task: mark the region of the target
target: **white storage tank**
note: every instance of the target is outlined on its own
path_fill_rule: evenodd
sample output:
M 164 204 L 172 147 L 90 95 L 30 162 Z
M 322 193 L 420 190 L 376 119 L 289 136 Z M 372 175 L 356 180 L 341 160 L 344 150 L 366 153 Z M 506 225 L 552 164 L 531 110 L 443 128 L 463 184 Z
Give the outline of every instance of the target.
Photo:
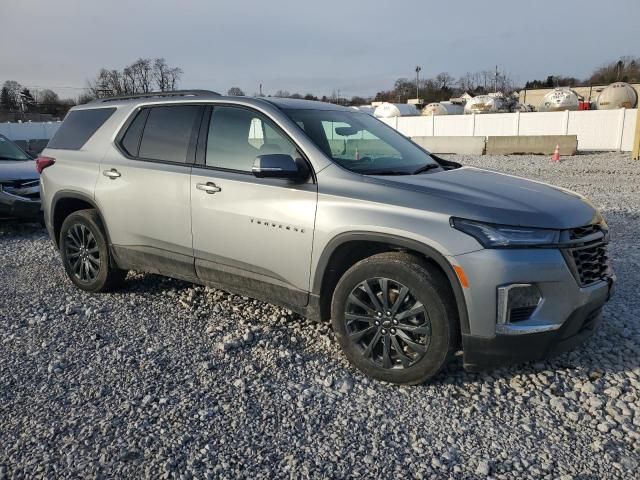
M 361 105 L 359 106 L 353 106 L 352 108 L 368 114 L 373 116 L 376 108 L 370 105 Z
M 385 102 L 383 104 L 377 107 L 374 112 L 374 116 L 378 118 L 390 118 L 404 116 L 414 116 L 419 115 L 418 111 L 413 105 L 405 104 L 397 104 Z
M 638 99 L 638 95 L 635 89 L 627 83 L 623 82 L 616 82 L 607 86 L 598 97 L 596 101 L 596 107 L 598 110 L 602 110 L 624 108 L 633 108 L 637 105 Z
M 422 111 L 422 115 L 426 116 L 433 115 L 452 115 L 461 114 L 464 112 L 464 108 L 460 105 L 449 102 L 435 102 L 427 104 Z
M 468 114 L 477 113 L 475 114 L 493 113 L 504 112 L 508 111 L 507 103 L 503 97 L 499 96 L 480 95 L 467 101 L 464 108 L 464 113 Z
M 547 93 L 544 97 L 537 110 L 541 112 L 555 111 L 578 110 L 579 104 L 579 97 L 576 92 L 568 88 L 555 88 L 555 89 Z

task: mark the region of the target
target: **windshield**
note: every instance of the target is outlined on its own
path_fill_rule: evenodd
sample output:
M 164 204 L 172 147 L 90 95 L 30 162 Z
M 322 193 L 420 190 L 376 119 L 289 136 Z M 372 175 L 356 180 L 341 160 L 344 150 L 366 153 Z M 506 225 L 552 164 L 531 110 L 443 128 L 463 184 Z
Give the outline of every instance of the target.
M 31 158 L 16 145 L 4 136 L 0 135 L 0 161 L 7 160 L 28 160 Z
M 356 173 L 372 175 L 411 175 L 438 168 L 439 164 L 425 152 L 399 133 L 368 114 L 355 111 L 287 109 L 285 113 L 299 125 L 317 146 L 338 164 Z

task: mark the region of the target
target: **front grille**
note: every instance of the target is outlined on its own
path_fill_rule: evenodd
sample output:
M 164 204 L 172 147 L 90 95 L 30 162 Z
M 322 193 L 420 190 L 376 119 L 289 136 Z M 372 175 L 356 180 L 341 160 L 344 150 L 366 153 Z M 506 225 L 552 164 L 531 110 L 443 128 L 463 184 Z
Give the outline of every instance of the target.
M 602 227 L 598 224 L 588 225 L 589 226 L 580 227 L 569 230 L 569 236 L 570 240 L 580 240 L 593 234 L 602 231 Z
M 27 200 L 38 201 L 40 198 L 39 179 L 34 180 L 30 179 L 28 180 L 19 180 L 5 181 L 0 184 L 0 189 L 9 194 L 17 196 Z
M 571 252 L 581 285 L 588 285 L 600 280 L 605 277 L 608 269 L 608 263 L 607 248 L 605 244 L 578 249 L 573 249 Z
M 606 278 L 609 268 L 609 261 L 607 247 L 608 238 L 607 233 L 600 225 L 596 224 L 572 229 L 568 231 L 568 239 L 575 247 L 571 246 L 565 250 L 565 256 L 571 270 L 580 286 L 586 286 Z
M 39 186 L 39 179 L 34 180 L 32 179 L 30 180 L 18 180 L 6 181 L 2 182 L 3 186 L 16 189 L 36 187 Z
M 510 310 L 509 321 L 511 323 L 524 321 L 529 319 L 538 306 L 536 304 L 535 306 L 519 307 L 513 308 Z

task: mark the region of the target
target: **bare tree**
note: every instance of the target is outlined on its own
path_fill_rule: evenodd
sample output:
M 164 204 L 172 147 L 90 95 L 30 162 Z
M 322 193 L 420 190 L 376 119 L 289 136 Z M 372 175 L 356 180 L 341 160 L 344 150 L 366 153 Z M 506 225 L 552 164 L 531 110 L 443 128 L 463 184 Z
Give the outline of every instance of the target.
M 99 98 L 108 96 L 147 93 L 155 89 L 162 91 L 175 90 L 183 72 L 179 67 L 170 67 L 163 58 L 150 59 L 146 58 L 140 58 L 120 71 L 116 69 L 101 69 L 94 79 L 88 82 L 90 94 L 95 98 Z
M 127 94 L 132 94 L 136 92 L 136 81 L 135 74 L 132 68 L 129 66 L 123 69 L 122 75 L 123 87 Z
M 454 82 L 455 81 L 453 77 L 447 72 L 443 72 L 438 74 L 435 78 L 436 81 L 441 89 L 445 90 L 449 88 Z
M 2 89 L 3 91 L 2 107 L 8 109 L 17 109 L 20 103 L 20 92 L 22 87 L 17 81 L 13 80 L 8 80 L 4 82 Z
M 167 74 L 168 76 L 168 90 L 176 90 L 177 85 L 183 73 L 182 69 L 178 67 L 174 67 L 169 69 Z
M 77 103 L 79 105 L 85 104 L 90 102 L 94 100 L 96 98 L 90 93 L 83 93 L 78 96 Z
M 109 71 L 103 68 L 99 72 L 96 76 L 94 80 L 88 82 L 90 91 L 92 95 L 99 98 L 116 95 L 111 87 Z
M 128 93 L 133 93 L 128 82 L 129 77 L 117 70 L 113 70 L 101 69 L 93 82 L 89 82 L 89 89 L 96 98 L 110 96 L 127 94 Z
M 58 94 L 53 91 L 49 89 L 46 89 L 37 91 L 35 97 L 37 101 L 39 109 L 42 113 L 45 113 L 55 115 L 58 111 L 61 104 Z
M 626 56 L 620 58 L 618 61 L 612 62 L 602 66 L 595 70 L 589 79 L 590 84 L 605 84 L 617 81 L 632 82 L 636 82 L 640 81 L 640 57 L 634 57 Z
M 153 74 L 153 69 L 151 59 L 140 58 L 129 66 L 132 70 L 136 82 L 137 88 L 135 93 L 147 93 L 152 90 Z
M 168 71 L 170 68 L 167 64 L 164 58 L 158 58 L 154 60 L 153 67 L 153 76 L 155 80 L 157 87 L 159 91 L 165 91 L 169 90 L 169 82 Z
M 227 91 L 227 95 L 232 96 L 243 96 L 245 95 L 243 91 L 238 87 L 232 87 Z
M 468 72 L 462 76 L 458 80 L 458 88 L 463 92 L 467 92 L 472 91 L 476 88 L 477 84 L 476 79 L 474 74 Z

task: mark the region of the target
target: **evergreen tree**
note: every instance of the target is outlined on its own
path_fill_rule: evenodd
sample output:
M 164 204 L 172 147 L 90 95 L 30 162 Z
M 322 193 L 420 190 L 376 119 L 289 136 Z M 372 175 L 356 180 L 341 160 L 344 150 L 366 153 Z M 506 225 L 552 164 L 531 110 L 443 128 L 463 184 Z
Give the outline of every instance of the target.
M 0 108 L 4 110 L 12 110 L 13 108 L 13 101 L 11 97 L 11 95 L 8 88 L 3 86 L 0 92 Z

